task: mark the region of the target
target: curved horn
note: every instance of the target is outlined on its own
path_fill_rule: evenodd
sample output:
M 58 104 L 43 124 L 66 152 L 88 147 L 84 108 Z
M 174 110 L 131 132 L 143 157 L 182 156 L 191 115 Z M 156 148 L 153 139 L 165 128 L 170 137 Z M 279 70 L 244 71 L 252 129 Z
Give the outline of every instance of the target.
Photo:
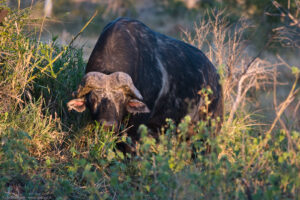
M 121 72 L 116 72 L 109 75 L 110 81 L 110 86 L 113 88 L 122 88 L 127 94 L 132 95 L 136 98 L 140 100 L 143 100 L 143 98 L 138 89 L 135 87 L 131 78 L 127 73 Z
M 99 72 L 88 72 L 84 77 L 76 92 L 75 91 L 73 96 L 75 96 L 78 98 L 79 98 L 89 93 L 91 90 L 96 89 L 104 88 L 106 87 L 106 83 L 107 75 L 104 74 Z

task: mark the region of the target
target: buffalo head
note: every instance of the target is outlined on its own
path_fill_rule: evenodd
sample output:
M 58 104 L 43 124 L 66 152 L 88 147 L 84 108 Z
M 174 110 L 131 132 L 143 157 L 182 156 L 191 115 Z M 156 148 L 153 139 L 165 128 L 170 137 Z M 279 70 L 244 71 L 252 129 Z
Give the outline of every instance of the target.
M 127 112 L 135 114 L 138 113 L 146 113 L 150 112 L 146 104 L 142 102 L 143 98 L 138 89 L 134 85 L 130 76 L 123 72 L 116 72 L 109 75 L 104 74 L 99 72 L 88 72 L 84 77 L 82 81 L 77 90 L 78 91 L 73 92 L 73 97 L 77 98 L 72 100 L 67 103 L 68 111 L 73 110 L 78 112 L 82 112 L 88 107 L 91 112 L 92 116 L 94 120 L 98 121 L 108 127 L 117 126 L 122 120 L 124 116 Z

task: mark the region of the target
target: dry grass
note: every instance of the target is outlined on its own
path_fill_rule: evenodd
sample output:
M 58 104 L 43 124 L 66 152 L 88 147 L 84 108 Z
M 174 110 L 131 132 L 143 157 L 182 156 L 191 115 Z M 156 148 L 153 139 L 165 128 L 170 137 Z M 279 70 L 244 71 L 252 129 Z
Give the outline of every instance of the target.
M 245 35 L 251 27 L 248 22 L 242 19 L 238 21 L 236 25 L 229 25 L 223 12 L 214 12 L 208 13 L 208 20 L 202 20 L 197 24 L 195 24 L 194 34 L 184 31 L 184 36 L 185 40 L 200 49 L 204 49 L 205 53 L 218 69 L 221 77 L 225 106 L 225 114 L 226 118 L 221 133 L 230 140 L 234 141 L 235 135 L 240 132 L 246 132 L 251 127 L 258 127 L 264 139 L 257 148 L 255 153 L 245 169 L 245 172 L 258 159 L 261 153 L 268 143 L 274 132 L 276 125 L 279 125 L 287 137 L 288 143 L 288 151 L 294 155 L 298 154 L 296 145 L 293 141 L 291 134 L 292 130 L 300 128 L 297 119 L 299 107 L 299 99 L 297 96 L 300 90 L 297 86 L 299 78 L 299 69 L 291 66 L 278 55 L 276 60 L 268 60 L 268 58 L 262 58 L 262 52 L 266 50 L 270 43 L 275 40 L 271 37 L 264 47 L 255 55 L 251 56 L 253 53 L 249 47 L 249 42 L 245 39 Z M 277 71 L 278 68 L 286 68 L 289 73 L 293 72 L 295 78 L 286 97 L 278 104 L 277 88 L 283 85 L 277 80 L 280 75 Z M 251 106 L 259 103 L 257 98 L 255 98 L 256 94 L 263 94 L 267 92 L 273 94 L 273 100 L 267 99 L 270 103 L 268 108 L 264 107 Z M 274 114 L 272 119 L 266 119 L 272 122 L 269 124 L 259 123 L 255 117 L 255 113 L 263 113 L 267 110 L 273 110 Z M 287 112 L 287 108 L 292 104 L 296 105 L 292 115 L 295 118 L 289 123 L 282 118 L 283 113 Z M 233 161 L 234 150 L 225 144 L 221 146 L 222 151 L 219 156 L 227 155 Z
M 33 51 L 34 47 L 25 36 L 24 38 L 22 29 L 23 25 L 18 19 L 19 16 L 15 15 L 8 15 L 9 20 L 2 23 L 7 23 L 14 22 L 7 26 L 0 26 L 0 30 L 2 34 L 0 44 L 1 49 L 0 56 L 0 65 L 4 66 L 6 67 L 1 69 L 0 86 L 0 98 L 4 105 L 1 108 L 0 112 L 4 112 L 9 111 L 11 107 L 16 107 L 16 104 L 23 103 L 23 100 L 21 100 L 21 96 L 24 92 L 26 86 L 28 82 L 28 78 L 32 72 L 30 65 L 32 61 L 33 57 Z
M 300 12 L 300 2 L 299 0 L 295 0 L 294 3 L 296 4 L 297 10 L 292 13 L 291 12 L 289 6 L 287 9 L 285 8 L 280 4 L 276 1 L 273 0 L 272 3 L 279 13 L 265 13 L 271 16 L 279 16 L 285 24 L 273 29 L 273 31 L 277 33 L 276 34 L 274 38 L 274 40 L 278 41 L 284 47 L 292 47 L 298 49 L 300 48 L 300 41 L 299 37 L 300 33 L 300 18 L 299 20 Z M 290 1 L 289 4 L 290 6 Z
M 199 24 L 195 24 L 195 38 L 189 32 L 184 32 L 185 40 L 200 49 L 205 49 L 206 54 L 217 68 L 220 74 L 223 88 L 223 92 L 226 109 L 225 112 L 229 114 L 227 121 L 228 124 L 231 124 L 238 109 L 245 106 L 250 100 L 247 96 L 251 90 L 255 89 L 256 90 L 264 89 L 268 85 L 272 84 L 273 74 L 274 67 L 278 65 L 267 60 L 260 58 L 261 50 L 257 55 L 251 56 L 252 53 L 247 40 L 245 39 L 245 35 L 250 27 L 249 23 L 243 19 L 239 20 L 237 24 L 229 26 L 224 11 L 220 12 L 211 12 L 207 21 L 205 20 L 200 21 Z

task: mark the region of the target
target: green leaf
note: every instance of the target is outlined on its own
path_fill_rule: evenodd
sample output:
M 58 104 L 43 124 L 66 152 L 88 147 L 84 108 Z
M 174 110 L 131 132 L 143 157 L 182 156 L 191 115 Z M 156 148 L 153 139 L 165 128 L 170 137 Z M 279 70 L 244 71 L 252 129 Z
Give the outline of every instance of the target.
M 299 132 L 295 131 L 293 131 L 292 134 L 292 138 L 293 140 L 297 140 L 299 138 L 300 134 Z
M 123 160 L 124 160 L 124 155 L 121 151 L 117 150 L 116 152 L 119 157 Z
M 70 149 L 70 153 L 71 152 L 73 157 L 79 154 L 79 152 L 73 147 L 71 147 Z
M 298 67 L 294 66 L 291 67 L 292 73 L 292 74 L 296 75 L 300 73 L 300 69 Z
M 108 161 L 110 161 L 115 158 L 115 153 L 113 151 L 109 150 L 109 152 L 107 156 Z
M 283 158 L 285 157 L 281 156 L 278 158 L 278 162 L 281 163 L 283 163 L 285 159 Z
M 150 186 L 148 185 L 146 185 L 145 188 L 147 191 L 148 192 L 150 192 Z
M 48 157 L 47 156 L 46 162 L 45 162 L 48 168 L 50 166 L 51 164 L 52 163 L 50 158 Z
M 175 161 L 174 157 L 172 157 L 168 160 L 169 168 L 172 170 L 174 170 L 175 166 Z
M 281 142 L 285 139 L 285 135 L 280 135 L 279 138 L 280 143 Z

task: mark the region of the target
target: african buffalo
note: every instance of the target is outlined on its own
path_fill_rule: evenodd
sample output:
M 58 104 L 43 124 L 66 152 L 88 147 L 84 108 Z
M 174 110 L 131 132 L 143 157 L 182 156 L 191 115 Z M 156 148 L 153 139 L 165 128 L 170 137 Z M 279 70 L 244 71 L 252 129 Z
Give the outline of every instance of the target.
M 107 25 L 100 36 L 89 59 L 86 69 L 86 73 L 78 89 L 74 94 L 76 98 L 67 103 L 69 110 L 75 110 L 81 112 L 85 110 L 87 106 L 91 112 L 93 119 L 105 124 L 107 126 L 118 126 L 129 113 L 133 113 L 128 124 L 134 126 L 129 131 L 136 136 L 136 129 L 141 123 L 145 124 L 153 130 L 161 127 L 164 123 L 166 118 L 172 118 L 175 122 L 179 122 L 185 115 L 190 114 L 194 121 L 204 118 L 199 108 L 201 97 L 197 92 L 204 87 L 210 87 L 214 93 L 210 95 L 211 101 L 209 110 L 214 118 L 222 115 L 223 106 L 222 103 L 222 91 L 219 82 L 219 77 L 215 68 L 205 55 L 198 49 L 186 43 L 156 32 L 151 29 L 139 21 L 127 18 L 119 18 Z

